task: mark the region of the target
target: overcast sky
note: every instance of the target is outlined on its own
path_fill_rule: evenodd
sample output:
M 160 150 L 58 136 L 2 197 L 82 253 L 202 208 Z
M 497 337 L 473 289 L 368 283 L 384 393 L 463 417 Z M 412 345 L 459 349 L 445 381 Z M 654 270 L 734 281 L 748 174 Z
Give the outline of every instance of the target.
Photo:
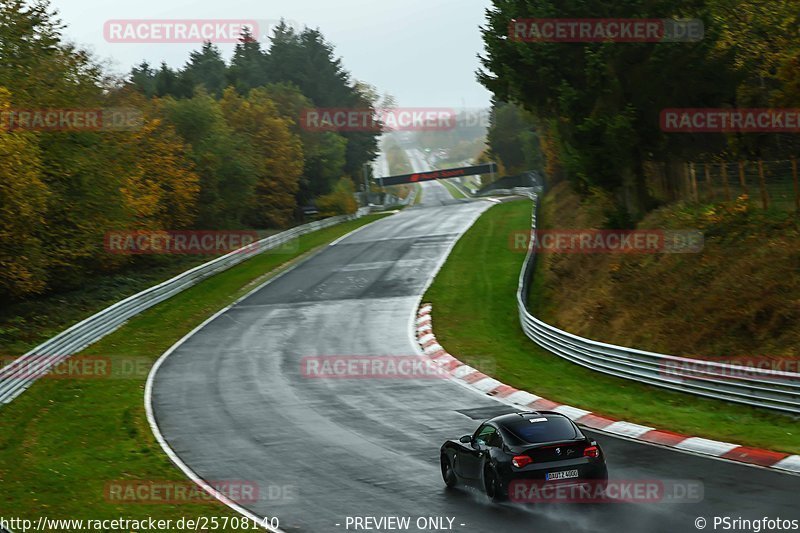
M 180 67 L 187 61 L 189 52 L 201 45 L 108 43 L 102 30 L 107 20 L 136 19 L 252 19 L 275 21 L 283 17 L 295 24 L 318 27 L 335 48 L 345 67 L 355 78 L 376 86 L 379 92 L 394 94 L 400 106 L 471 108 L 488 106 L 490 95 L 475 79 L 475 72 L 479 65 L 477 55 L 484 50 L 478 26 L 484 24 L 485 10 L 492 0 L 203 0 L 138 0 L 134 1 L 84 0 L 51 0 L 67 27 L 65 31 L 67 38 L 93 51 L 100 59 L 111 60 L 115 72 L 124 73 L 144 59 L 156 66 L 163 60 L 173 67 Z M 219 45 L 228 59 L 234 45 Z

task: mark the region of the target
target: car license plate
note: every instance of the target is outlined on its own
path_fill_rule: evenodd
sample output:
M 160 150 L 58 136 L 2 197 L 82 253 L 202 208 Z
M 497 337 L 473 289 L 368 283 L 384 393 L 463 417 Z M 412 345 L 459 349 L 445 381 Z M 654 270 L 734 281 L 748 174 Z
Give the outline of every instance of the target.
M 569 479 L 578 477 L 578 470 L 569 470 L 571 471 L 552 472 L 546 474 L 546 480 L 550 481 L 553 480 Z

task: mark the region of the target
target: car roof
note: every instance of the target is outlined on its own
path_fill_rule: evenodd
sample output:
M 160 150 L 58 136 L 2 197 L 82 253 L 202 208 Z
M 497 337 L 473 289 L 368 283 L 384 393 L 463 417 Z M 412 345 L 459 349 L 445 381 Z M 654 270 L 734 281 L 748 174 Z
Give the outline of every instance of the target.
M 570 419 L 564 415 L 550 411 L 524 411 L 496 416 L 486 421 L 485 423 L 492 423 L 496 425 L 501 425 L 512 424 L 521 420 L 528 420 L 536 418 L 547 418 L 558 417 Z

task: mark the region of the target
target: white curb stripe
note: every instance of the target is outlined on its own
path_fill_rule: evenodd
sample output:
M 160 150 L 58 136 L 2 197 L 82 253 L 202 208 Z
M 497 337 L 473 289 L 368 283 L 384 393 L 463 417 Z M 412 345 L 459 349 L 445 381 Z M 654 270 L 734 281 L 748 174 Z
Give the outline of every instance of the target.
M 487 393 L 493 390 L 503 384 L 494 378 L 486 377 L 471 385 L 482 392 Z
M 557 407 L 552 409 L 552 411 L 557 412 L 566 416 L 573 420 L 577 420 L 591 413 L 592 412 L 570 406 L 565 405 L 561 405 Z
M 427 355 L 431 355 L 439 351 L 444 351 L 443 347 L 439 344 L 435 343 L 423 349 L 424 353 Z
M 783 459 L 774 465 L 772 467 L 799 473 L 800 473 L 800 455 L 792 455 Z
M 476 369 L 468 365 L 463 365 L 452 371 L 452 375 L 457 379 L 462 379 L 468 375 L 473 373 L 477 371 Z
M 441 367 L 446 365 L 454 361 L 458 361 L 461 366 L 460 362 L 450 355 L 446 354 L 433 360 L 433 362 L 437 365 Z
M 650 431 L 651 431 L 655 428 L 643 426 L 636 424 L 623 421 L 619 421 L 611 424 L 603 429 L 603 431 L 628 437 L 637 438 Z
M 419 344 L 424 344 L 432 340 L 435 340 L 435 336 L 429 333 L 422 336 L 418 339 Z
M 721 456 L 740 446 L 736 444 L 727 443 L 710 440 L 697 437 L 690 437 L 676 444 L 675 447 L 681 449 L 691 451 L 698 453 L 717 456 Z

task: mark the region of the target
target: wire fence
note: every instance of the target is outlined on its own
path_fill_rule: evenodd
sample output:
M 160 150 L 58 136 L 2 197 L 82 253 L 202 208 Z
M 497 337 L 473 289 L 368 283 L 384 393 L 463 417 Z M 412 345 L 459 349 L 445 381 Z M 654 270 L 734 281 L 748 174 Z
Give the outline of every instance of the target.
M 746 197 L 764 209 L 775 209 L 800 211 L 800 185 L 798 181 L 798 158 L 784 160 L 766 161 L 762 160 L 740 161 L 721 160 L 694 162 L 660 162 L 652 161 L 645 163 L 645 175 L 650 194 L 656 199 L 666 203 L 677 201 L 700 203 L 710 203 L 722 201 L 729 201 L 742 197 Z

